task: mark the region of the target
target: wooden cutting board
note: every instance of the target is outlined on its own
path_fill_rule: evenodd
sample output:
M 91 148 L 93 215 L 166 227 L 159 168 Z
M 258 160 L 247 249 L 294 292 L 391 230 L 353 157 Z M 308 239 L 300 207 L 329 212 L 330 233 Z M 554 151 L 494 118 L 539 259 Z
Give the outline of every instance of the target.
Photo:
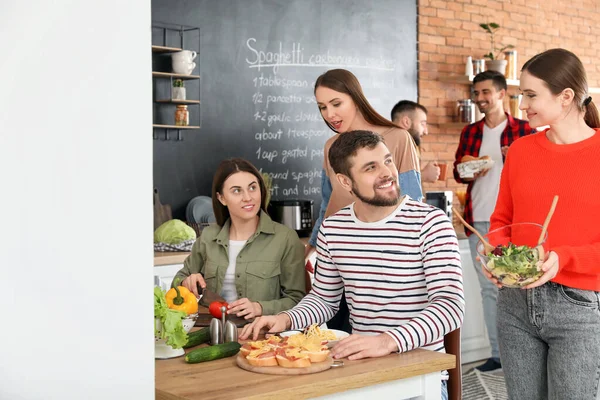
M 300 375 L 318 373 L 330 369 L 333 363 L 333 359 L 329 356 L 325 362 L 311 364 L 311 366 L 303 368 L 284 368 L 279 366 L 267 367 L 254 366 L 250 365 L 244 356 L 240 352 L 236 359 L 236 364 L 241 368 L 248 371 L 262 374 L 281 375 Z
M 154 209 L 154 231 L 161 225 L 165 222 L 172 219 L 172 212 L 170 204 L 165 205 L 161 204 L 159 196 L 159 192 L 157 188 L 154 188 L 154 197 L 153 202 L 154 206 L 153 211 Z

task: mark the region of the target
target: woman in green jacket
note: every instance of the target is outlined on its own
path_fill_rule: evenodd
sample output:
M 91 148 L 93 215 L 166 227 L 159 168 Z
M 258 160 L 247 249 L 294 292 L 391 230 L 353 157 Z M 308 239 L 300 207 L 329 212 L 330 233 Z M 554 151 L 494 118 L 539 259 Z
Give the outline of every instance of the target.
M 221 161 L 213 180 L 212 193 L 213 208 L 217 223 L 205 228 L 193 247 L 191 253 L 184 262 L 184 266 L 175 277 L 183 280 L 182 284 L 198 297 L 198 286 L 220 294 L 229 304 L 227 313 L 250 319 L 263 315 L 275 314 L 290 309 L 300 301 L 305 294 L 304 247 L 295 231 L 271 220 L 266 211 L 266 188 L 260 172 L 249 161 L 236 158 Z

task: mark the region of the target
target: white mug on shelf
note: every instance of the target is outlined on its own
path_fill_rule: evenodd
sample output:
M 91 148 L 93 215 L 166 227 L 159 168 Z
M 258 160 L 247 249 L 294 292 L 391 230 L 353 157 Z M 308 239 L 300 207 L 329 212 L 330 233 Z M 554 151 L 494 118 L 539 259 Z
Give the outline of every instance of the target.
M 175 61 L 184 61 L 191 62 L 197 57 L 197 53 L 194 51 L 187 50 L 183 50 L 178 52 L 172 53 L 172 60 Z
M 172 64 L 172 71 L 178 74 L 190 75 L 196 66 L 196 62 L 178 61 L 173 61 Z

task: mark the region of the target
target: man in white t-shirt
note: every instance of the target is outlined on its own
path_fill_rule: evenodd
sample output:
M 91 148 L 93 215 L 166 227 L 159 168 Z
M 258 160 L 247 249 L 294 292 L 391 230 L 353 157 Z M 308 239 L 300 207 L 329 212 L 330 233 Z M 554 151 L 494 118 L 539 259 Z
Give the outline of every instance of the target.
M 483 120 L 466 126 L 462 131 L 454 163 L 454 177 L 458 183 L 468 183 L 464 214 L 465 220 L 483 234 L 488 233 L 490 217 L 495 207 L 504 159 L 510 145 L 517 139 L 533 132 L 527 121 L 516 119 L 505 112 L 503 104 L 507 89 L 506 79 L 501 73 L 494 71 L 485 71 L 475 76 L 473 83 L 473 96 L 476 104 L 485 116 Z M 496 320 L 497 287 L 483 276 L 480 263 L 476 259 L 476 251 L 477 237 L 466 230 L 470 245 L 471 255 L 479 278 L 485 321 L 492 352 L 491 358 L 477 368 L 481 371 L 491 371 L 501 368 L 497 337 Z M 476 157 L 487 155 L 494 161 L 492 168 L 476 176 L 472 179 L 460 178 L 456 166 L 466 154 Z

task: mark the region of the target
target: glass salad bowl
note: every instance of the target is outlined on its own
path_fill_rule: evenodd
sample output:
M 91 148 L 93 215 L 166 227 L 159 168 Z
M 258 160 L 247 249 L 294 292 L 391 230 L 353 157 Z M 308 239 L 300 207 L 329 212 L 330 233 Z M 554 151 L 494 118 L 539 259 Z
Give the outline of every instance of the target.
M 542 233 L 542 225 L 531 223 L 515 223 L 491 231 L 483 237 L 495 248 L 492 252 L 486 253 L 482 241 L 478 242 L 476 249 L 479 257 L 484 266 L 504 287 L 513 288 L 520 288 L 532 283 L 539 279 L 543 273 L 540 267 L 548 251 L 547 244 L 547 231 L 539 244 L 538 242 Z M 544 252 L 540 255 L 540 249 L 535 247 L 539 245 Z

